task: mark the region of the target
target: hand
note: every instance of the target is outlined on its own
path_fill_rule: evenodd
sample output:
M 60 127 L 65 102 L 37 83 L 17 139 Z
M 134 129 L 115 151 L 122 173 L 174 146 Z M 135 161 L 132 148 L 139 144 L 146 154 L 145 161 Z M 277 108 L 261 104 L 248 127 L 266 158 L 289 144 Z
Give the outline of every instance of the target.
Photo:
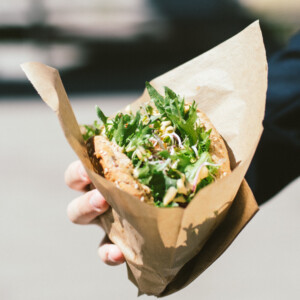
M 95 218 L 107 211 L 109 207 L 109 205 L 97 189 L 86 192 L 87 188 L 91 182 L 81 162 L 79 161 L 75 161 L 69 165 L 65 173 L 65 183 L 72 189 L 84 192 L 84 194 L 75 199 L 68 205 L 67 212 L 69 219 L 76 224 L 92 224 Z M 103 262 L 109 265 L 118 265 L 124 262 L 124 256 L 118 247 L 110 242 L 107 236 L 106 236 L 101 243 L 99 248 L 98 253 Z

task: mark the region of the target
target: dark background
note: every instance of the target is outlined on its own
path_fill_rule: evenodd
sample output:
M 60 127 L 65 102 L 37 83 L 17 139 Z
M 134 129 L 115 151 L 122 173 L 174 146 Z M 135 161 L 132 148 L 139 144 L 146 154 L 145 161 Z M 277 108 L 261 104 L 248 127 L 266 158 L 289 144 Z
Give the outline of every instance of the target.
M 299 6 L 296 1 L 286 1 L 283 7 L 280 1 L 228 0 L 224 1 L 212 0 L 182 0 L 145 0 L 141 1 L 133 0 L 124 1 L 116 0 L 59 1 L 55 0 L 3 0 L 0 5 L 0 96 L 34 95 L 34 91 L 25 79 L 19 67 L 20 63 L 27 61 L 40 61 L 59 69 L 68 93 L 111 93 L 129 91 L 142 91 L 145 81 L 153 78 L 206 51 L 240 31 L 256 19 L 260 19 L 268 56 L 284 45 L 289 37 L 299 26 L 299 14 L 295 8 Z

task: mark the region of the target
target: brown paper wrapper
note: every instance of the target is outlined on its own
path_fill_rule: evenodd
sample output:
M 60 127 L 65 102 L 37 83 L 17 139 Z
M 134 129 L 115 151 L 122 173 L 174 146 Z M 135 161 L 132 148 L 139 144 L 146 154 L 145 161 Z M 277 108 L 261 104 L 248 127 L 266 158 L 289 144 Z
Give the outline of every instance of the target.
M 163 86 L 167 86 L 190 101 L 195 100 L 202 111 L 206 113 L 227 144 L 231 161 L 232 173 L 199 191 L 187 208 L 158 208 L 141 202 L 136 198 L 121 190 L 94 172 L 76 120 L 57 70 L 39 63 L 27 63 L 22 65 L 23 70 L 44 101 L 56 112 L 67 140 L 83 163 L 95 187 L 100 191 L 111 206 L 110 210 L 98 219 L 111 240 L 118 245 L 126 258 L 129 279 L 139 288 L 139 294 L 162 296 L 170 294 L 184 287 L 193 280 L 221 255 L 259 208 L 247 184 L 243 179 L 254 153 L 263 129 L 262 122 L 264 114 L 267 83 L 267 65 L 262 37 L 258 22 L 255 22 L 237 35 L 202 55 L 151 81 L 152 85 L 163 94 Z M 141 98 L 132 104 L 133 111 L 143 102 L 150 100 L 145 91 Z

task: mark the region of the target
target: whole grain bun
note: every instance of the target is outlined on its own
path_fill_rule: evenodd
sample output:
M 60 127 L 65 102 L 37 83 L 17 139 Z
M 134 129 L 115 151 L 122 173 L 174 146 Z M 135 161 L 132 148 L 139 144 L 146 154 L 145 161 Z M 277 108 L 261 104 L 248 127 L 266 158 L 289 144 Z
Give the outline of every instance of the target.
M 206 131 L 211 130 L 210 136 L 211 142 L 209 151 L 210 155 L 211 153 L 212 159 L 216 164 L 220 164 L 220 166 L 218 172 L 216 176 L 217 178 L 221 178 L 225 176 L 230 173 L 231 173 L 229 156 L 228 153 L 225 143 L 223 139 L 211 122 L 207 116 L 201 110 L 197 109 L 197 115 L 200 120 L 200 122 L 204 127 Z
M 153 203 L 153 198 L 152 198 L 150 189 L 146 186 L 141 184 L 138 180 L 134 178 L 133 173 L 134 168 L 132 163 L 130 159 L 123 153 L 121 148 L 115 143 L 110 141 L 105 137 L 99 135 L 91 138 L 87 141 L 87 147 L 89 156 L 94 167 L 95 172 L 103 176 L 108 180 L 112 182 L 119 188 L 138 198 L 142 201 L 148 203 Z

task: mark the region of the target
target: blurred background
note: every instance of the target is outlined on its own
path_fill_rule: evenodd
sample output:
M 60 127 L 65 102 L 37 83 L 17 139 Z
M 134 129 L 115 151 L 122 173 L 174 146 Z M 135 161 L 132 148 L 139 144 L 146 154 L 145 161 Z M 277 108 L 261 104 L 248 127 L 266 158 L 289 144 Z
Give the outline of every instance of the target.
M 75 226 L 68 221 L 65 213 L 68 202 L 79 195 L 65 186 L 63 178 L 64 170 L 76 157 L 67 144 L 55 116 L 41 101 L 21 70 L 19 64 L 28 61 L 38 61 L 53 66 L 59 70 L 79 123 L 89 123 L 95 119 L 94 105 L 98 104 L 108 116 L 134 100 L 143 92 L 145 82 L 212 48 L 240 31 L 256 19 L 260 19 L 268 57 L 286 44 L 289 39 L 300 27 L 300 0 L 294 0 L 181 0 L 72 0 L 0 0 L 0 129 L 1 145 L 0 168 L 1 189 L 0 206 L 0 300 L 137 299 L 137 290 L 127 279 L 125 265 L 113 268 L 104 265 L 97 256 L 97 247 L 103 236 L 101 229 L 93 226 Z M 298 178 L 265 204 L 228 250 L 205 272 L 187 288 L 166 298 L 171 299 L 279 299 L 300 299 L 300 234 L 299 210 L 300 179 Z M 140 299 L 150 298 L 143 295 Z
M 1 95 L 17 95 L 33 94 L 33 89 L 27 83 L 18 64 L 28 61 L 40 61 L 59 69 L 66 87 L 69 93 L 92 93 L 142 90 L 146 81 L 204 52 L 242 30 L 253 21 L 260 18 L 268 55 L 284 45 L 290 36 L 300 27 L 300 2 L 296 0 L 281 1 L 277 0 L 200 0 L 190 0 L 186 1 L 176 0 L 87 0 L 83 1 L 47 0 L 2 0 L 0 4 L 0 87 Z

